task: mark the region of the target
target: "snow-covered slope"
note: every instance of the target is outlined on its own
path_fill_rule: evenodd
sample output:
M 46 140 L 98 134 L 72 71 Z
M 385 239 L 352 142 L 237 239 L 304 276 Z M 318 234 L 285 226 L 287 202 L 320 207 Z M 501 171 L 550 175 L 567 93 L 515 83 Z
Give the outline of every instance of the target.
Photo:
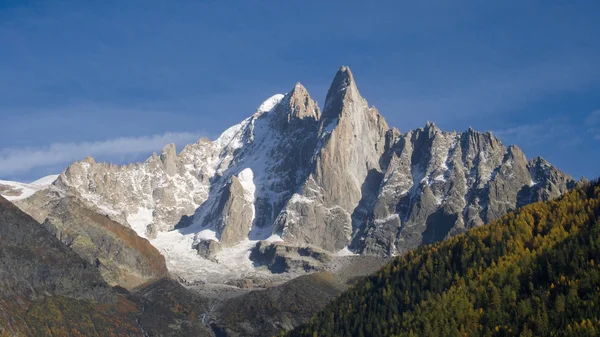
M 8 200 L 13 201 L 24 199 L 29 197 L 38 191 L 48 188 L 60 175 L 49 175 L 39 179 L 31 183 L 24 183 L 9 181 L 0 180 L 0 194 Z

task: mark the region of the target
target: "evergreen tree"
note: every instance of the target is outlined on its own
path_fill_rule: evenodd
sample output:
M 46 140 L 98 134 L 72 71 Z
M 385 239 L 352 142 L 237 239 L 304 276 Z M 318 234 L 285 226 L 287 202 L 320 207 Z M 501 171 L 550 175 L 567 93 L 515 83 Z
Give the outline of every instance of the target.
M 308 323 L 286 334 L 290 337 L 305 336 L 516 336 L 594 336 L 600 334 L 600 267 L 596 261 L 600 261 L 600 182 L 585 183 L 556 200 L 528 205 L 517 211 L 504 216 L 490 225 L 477 228 L 439 243 L 421 247 L 395 259 L 378 272 L 360 282 L 328 306 Z

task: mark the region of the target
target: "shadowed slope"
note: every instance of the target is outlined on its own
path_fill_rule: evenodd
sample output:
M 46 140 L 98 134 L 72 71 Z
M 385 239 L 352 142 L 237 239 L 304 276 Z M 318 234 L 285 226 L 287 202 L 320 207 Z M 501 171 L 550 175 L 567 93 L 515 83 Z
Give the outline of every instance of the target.
M 104 281 L 96 269 L 65 246 L 34 220 L 0 196 L 0 335 L 15 336 L 75 336 L 138 335 L 142 333 L 135 323 L 136 306 L 113 291 Z

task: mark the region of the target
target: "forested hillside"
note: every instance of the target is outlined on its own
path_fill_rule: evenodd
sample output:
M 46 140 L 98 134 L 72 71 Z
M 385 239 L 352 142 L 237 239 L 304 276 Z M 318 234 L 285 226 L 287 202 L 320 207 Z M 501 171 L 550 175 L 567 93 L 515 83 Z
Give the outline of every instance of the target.
M 283 335 L 293 337 L 360 336 L 566 336 L 570 335 L 593 336 L 600 335 L 600 183 L 596 181 L 576 188 L 557 200 L 531 204 L 492 223 L 439 243 L 422 247 L 397 258 L 377 273 L 360 282 L 329 305 L 307 324 Z

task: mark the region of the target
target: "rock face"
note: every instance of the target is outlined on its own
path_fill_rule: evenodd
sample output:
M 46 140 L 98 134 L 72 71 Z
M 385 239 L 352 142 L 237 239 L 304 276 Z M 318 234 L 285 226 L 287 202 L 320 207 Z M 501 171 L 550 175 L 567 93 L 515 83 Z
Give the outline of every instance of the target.
M 2 259 L 2 268 L 0 268 L 0 286 L 2 295 L 19 295 L 35 297 L 43 297 L 45 292 L 81 299 L 101 301 L 111 300 L 111 291 L 98 272 L 88 263 L 70 250 L 48 232 L 38 223 L 4 198 L 0 196 L 0 255 Z
M 221 233 L 220 242 L 226 245 L 232 245 L 244 239 L 250 230 L 254 216 L 253 197 L 253 191 L 247 191 L 238 177 L 232 176 L 230 183 L 226 186 L 218 208 L 221 210 L 221 219 L 218 230 Z M 246 173 L 250 174 L 250 170 L 241 173 Z
M 85 217 L 87 227 L 68 224 L 69 230 L 60 240 L 43 226 L 5 199 L 0 197 L 0 300 L 0 335 L 7 336 L 215 336 L 203 325 L 202 317 L 208 308 L 205 300 L 173 280 L 164 278 L 140 288 L 134 293 L 110 287 L 104 280 L 97 268 L 73 251 L 80 237 L 74 237 L 71 248 L 60 241 L 80 230 L 97 231 L 99 226 L 114 227 L 105 231 L 113 233 L 123 231 L 135 236 L 132 231 L 101 216 L 83 211 L 68 217 L 72 221 Z M 121 255 L 131 254 L 105 235 L 96 244 L 116 247 L 111 259 L 121 262 Z M 77 206 L 63 205 L 64 212 L 72 212 Z M 68 198 L 60 201 L 61 204 L 67 202 Z M 148 244 L 149 250 L 157 251 Z M 57 221 L 56 217 L 48 220 Z
M 143 310 L 143 315 L 138 319 L 138 323 L 143 329 L 143 333 L 138 336 L 146 336 L 177 337 L 181 336 L 192 337 L 212 337 L 216 336 L 203 324 L 203 317 L 209 309 L 208 303 L 205 299 L 194 292 L 186 288 L 176 281 L 169 279 L 163 279 L 138 289 L 132 294 L 142 306 Z
M 360 96 L 351 72 L 347 67 L 342 67 L 338 72 L 328 92 L 319 128 L 319 143 L 311 162 L 311 172 L 301 187 L 299 192 L 287 204 L 276 220 L 276 230 L 282 232 L 282 238 L 286 241 L 301 244 L 310 244 L 332 251 L 342 250 L 350 240 L 352 234 L 353 214 L 362 212 L 359 206 L 364 194 L 369 194 L 370 186 L 364 186 L 365 182 L 381 174 L 380 160 L 385 150 L 388 126 L 375 108 L 370 108 L 365 100 Z M 359 222 L 364 214 L 358 214 Z
M 92 265 L 98 268 L 105 281 L 111 285 L 118 285 L 128 289 L 132 289 L 143 284 L 169 276 L 164 258 L 155 247 L 150 244 L 147 240 L 138 236 L 134 231 L 119 224 L 102 215 L 93 212 L 80 205 L 77 199 L 72 196 L 61 199 L 43 225 L 62 242 Z
M 332 273 L 323 272 L 301 276 L 282 285 L 262 290 L 254 291 L 226 300 L 215 310 L 217 318 L 212 326 L 216 336 L 249 337 L 275 336 L 281 331 L 289 330 L 307 321 L 317 312 L 347 288 L 346 284 L 341 284 Z
M 267 266 L 272 273 L 279 273 L 293 271 L 319 271 L 324 270 L 324 264 L 332 260 L 332 256 L 322 249 L 311 247 L 300 247 L 281 242 L 271 243 L 265 241 L 261 241 L 252 249 L 250 257 L 257 264 Z
M 2 263 L 0 269 L 0 334 L 8 336 L 40 336 L 58 334 L 68 331 L 70 335 L 141 335 L 142 332 L 135 323 L 137 308 L 107 285 L 95 268 L 68 248 L 32 218 L 0 196 L 0 255 Z M 89 323 L 93 319 L 94 324 Z
M 178 155 L 173 145 L 166 146 L 161 155 L 154 155 L 143 163 L 120 167 L 97 163 L 91 158 L 72 164 L 51 187 L 17 203 L 42 222 L 49 213 L 48 208 L 66 195 L 76 195 L 85 207 L 133 229 L 140 235 L 152 239 L 173 228 L 192 238 L 184 242 L 209 259 L 217 252 L 248 241 L 265 240 L 272 236 L 299 247 L 313 246 L 335 253 L 348 247 L 354 252 L 384 256 L 394 255 L 422 244 L 437 241 L 497 218 L 504 213 L 531 202 L 557 197 L 575 183 L 572 179 L 540 158 L 529 161 L 517 146 L 506 146 L 490 133 L 481 133 L 470 129 L 462 133 L 441 131 L 432 123 L 404 134 L 388 126 L 383 117 L 362 98 L 349 67 L 340 67 L 328 92 L 322 113 L 305 88 L 298 83 L 287 95 L 275 95 L 264 102 L 252 116 L 227 130 L 215 141 L 203 139 L 185 147 Z
M 380 255 L 393 254 L 414 248 L 422 243 L 431 243 L 498 218 L 503 214 L 529 203 L 558 196 L 574 185 L 574 180 L 549 165 L 539 169 L 541 158 L 528 162 L 520 149 L 515 146 L 506 147 L 490 133 L 480 133 L 470 129 L 463 133 L 443 132 L 430 122 L 425 128 L 412 131 L 397 138 L 389 153 L 390 158 L 374 204 L 374 208 L 363 233 L 355 237 L 353 247 L 360 252 Z

